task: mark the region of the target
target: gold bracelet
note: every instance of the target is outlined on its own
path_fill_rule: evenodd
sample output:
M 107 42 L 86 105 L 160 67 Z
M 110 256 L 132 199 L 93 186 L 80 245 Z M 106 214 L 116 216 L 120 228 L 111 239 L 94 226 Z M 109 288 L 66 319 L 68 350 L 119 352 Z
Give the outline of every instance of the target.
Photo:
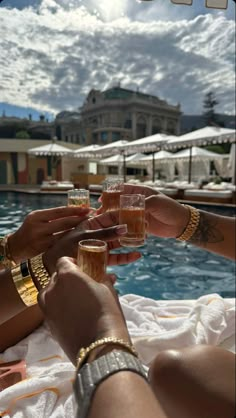
M 85 348 L 81 348 L 79 351 L 77 359 L 77 369 L 80 369 L 82 365 L 86 360 L 91 351 L 98 347 L 103 345 L 112 344 L 121 346 L 125 348 L 132 354 L 138 358 L 138 354 L 133 345 L 124 340 L 113 337 L 106 337 L 102 339 L 100 339 L 92 343 L 89 347 Z
M 17 265 L 17 266 L 11 269 L 11 275 L 17 291 L 24 304 L 28 307 L 32 306 L 36 304 L 37 304 L 37 299 L 38 291 L 34 283 L 30 274 L 23 276 L 22 271 L 22 263 L 21 265 Z
M 200 214 L 199 210 L 193 207 L 188 205 L 183 205 L 188 208 L 190 212 L 190 219 L 184 231 L 183 232 L 177 239 L 181 241 L 189 241 L 196 231 L 199 225 L 200 219 Z
M 29 261 L 32 272 L 37 281 L 39 285 L 42 289 L 46 287 L 48 284 L 50 280 L 50 277 L 45 267 L 44 266 L 42 258 L 43 254 L 40 254 L 30 259 Z
M 7 235 L 3 237 L 0 237 L 0 263 L 4 268 L 8 268 L 15 267 L 16 265 L 12 258 L 9 250 L 8 241 L 10 235 Z

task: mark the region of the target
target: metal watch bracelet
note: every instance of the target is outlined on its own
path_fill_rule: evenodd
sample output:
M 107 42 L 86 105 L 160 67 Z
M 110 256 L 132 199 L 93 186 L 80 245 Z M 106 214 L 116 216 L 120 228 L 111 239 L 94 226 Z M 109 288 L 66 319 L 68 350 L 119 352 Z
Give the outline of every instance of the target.
M 141 375 L 147 382 L 147 375 L 141 362 L 138 358 L 131 354 L 123 351 L 114 350 L 109 353 L 101 357 L 90 363 L 86 363 L 77 373 L 74 385 L 74 390 L 76 398 L 78 402 L 78 407 L 77 418 L 86 418 L 92 401 L 92 399 L 99 384 L 112 375 L 122 371 L 129 371 Z

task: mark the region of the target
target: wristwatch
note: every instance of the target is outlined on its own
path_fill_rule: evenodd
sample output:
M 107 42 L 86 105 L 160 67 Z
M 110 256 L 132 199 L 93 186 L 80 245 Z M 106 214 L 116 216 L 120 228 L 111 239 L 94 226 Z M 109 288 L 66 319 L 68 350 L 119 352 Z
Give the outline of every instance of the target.
M 7 236 L 1 237 L 0 238 L 0 266 L 2 265 L 6 268 L 11 268 L 11 267 L 16 264 L 11 260 L 8 247 L 8 234 Z
M 130 371 L 138 374 L 144 378 L 147 382 L 147 375 L 143 366 L 139 359 L 127 352 L 115 350 L 107 354 L 90 363 L 86 363 L 77 373 L 74 385 L 74 390 L 78 405 L 77 418 L 86 418 L 96 389 L 100 383 L 110 376 L 121 371 Z

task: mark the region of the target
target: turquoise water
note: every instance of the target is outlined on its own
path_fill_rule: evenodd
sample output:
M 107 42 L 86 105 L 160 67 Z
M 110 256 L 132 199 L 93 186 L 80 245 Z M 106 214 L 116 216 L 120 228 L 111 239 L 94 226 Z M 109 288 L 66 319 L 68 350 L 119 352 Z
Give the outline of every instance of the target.
M 116 286 L 120 294 L 134 293 L 156 299 L 188 299 L 197 298 L 201 295 L 216 292 L 226 297 L 234 297 L 235 289 L 235 264 L 231 261 L 219 256 L 214 255 L 191 245 L 169 239 L 160 239 L 149 235 L 146 245 L 141 250 L 143 257 L 135 263 L 129 265 L 116 267 L 111 270 L 116 273 L 118 277 L 117 285 Z M 0 192 L 0 236 L 17 229 L 20 225 L 26 214 L 33 210 L 64 205 L 66 204 L 66 196 L 53 195 L 32 195 L 20 193 L 6 192 Z M 234 215 L 233 209 L 227 208 L 223 210 L 217 207 L 201 207 L 205 210 L 212 211 L 230 216 Z M 92 205 L 96 205 L 97 199 L 94 198 Z

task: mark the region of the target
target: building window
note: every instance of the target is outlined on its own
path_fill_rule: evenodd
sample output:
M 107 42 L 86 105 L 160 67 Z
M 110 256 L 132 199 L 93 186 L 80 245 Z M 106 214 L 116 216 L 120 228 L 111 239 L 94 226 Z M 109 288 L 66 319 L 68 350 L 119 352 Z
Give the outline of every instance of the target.
M 116 141 L 120 140 L 120 132 L 112 132 L 112 141 Z
M 167 125 L 167 133 L 170 134 L 176 134 L 176 124 L 174 122 L 170 121 L 169 121 Z
M 132 129 L 132 114 L 129 112 L 126 114 L 125 115 L 124 128 L 128 129 Z
M 66 135 L 65 138 L 65 142 L 68 142 L 68 135 Z
M 94 105 L 96 103 L 96 99 L 97 98 L 93 97 L 92 102 Z
M 73 143 L 74 139 L 74 135 L 72 134 L 71 133 L 70 142 Z
M 107 142 L 108 138 L 108 132 L 104 131 L 102 131 L 101 134 L 101 141 L 106 142 Z
M 161 120 L 159 118 L 155 118 L 153 121 L 152 128 L 152 133 L 153 135 L 158 133 L 162 132 L 162 127 Z
M 145 118 L 143 117 L 139 117 L 137 121 L 137 139 L 142 138 L 146 136 L 146 127 L 147 127 Z
M 98 134 L 97 133 L 93 133 L 92 136 L 93 140 L 93 144 L 97 144 L 98 140 Z

